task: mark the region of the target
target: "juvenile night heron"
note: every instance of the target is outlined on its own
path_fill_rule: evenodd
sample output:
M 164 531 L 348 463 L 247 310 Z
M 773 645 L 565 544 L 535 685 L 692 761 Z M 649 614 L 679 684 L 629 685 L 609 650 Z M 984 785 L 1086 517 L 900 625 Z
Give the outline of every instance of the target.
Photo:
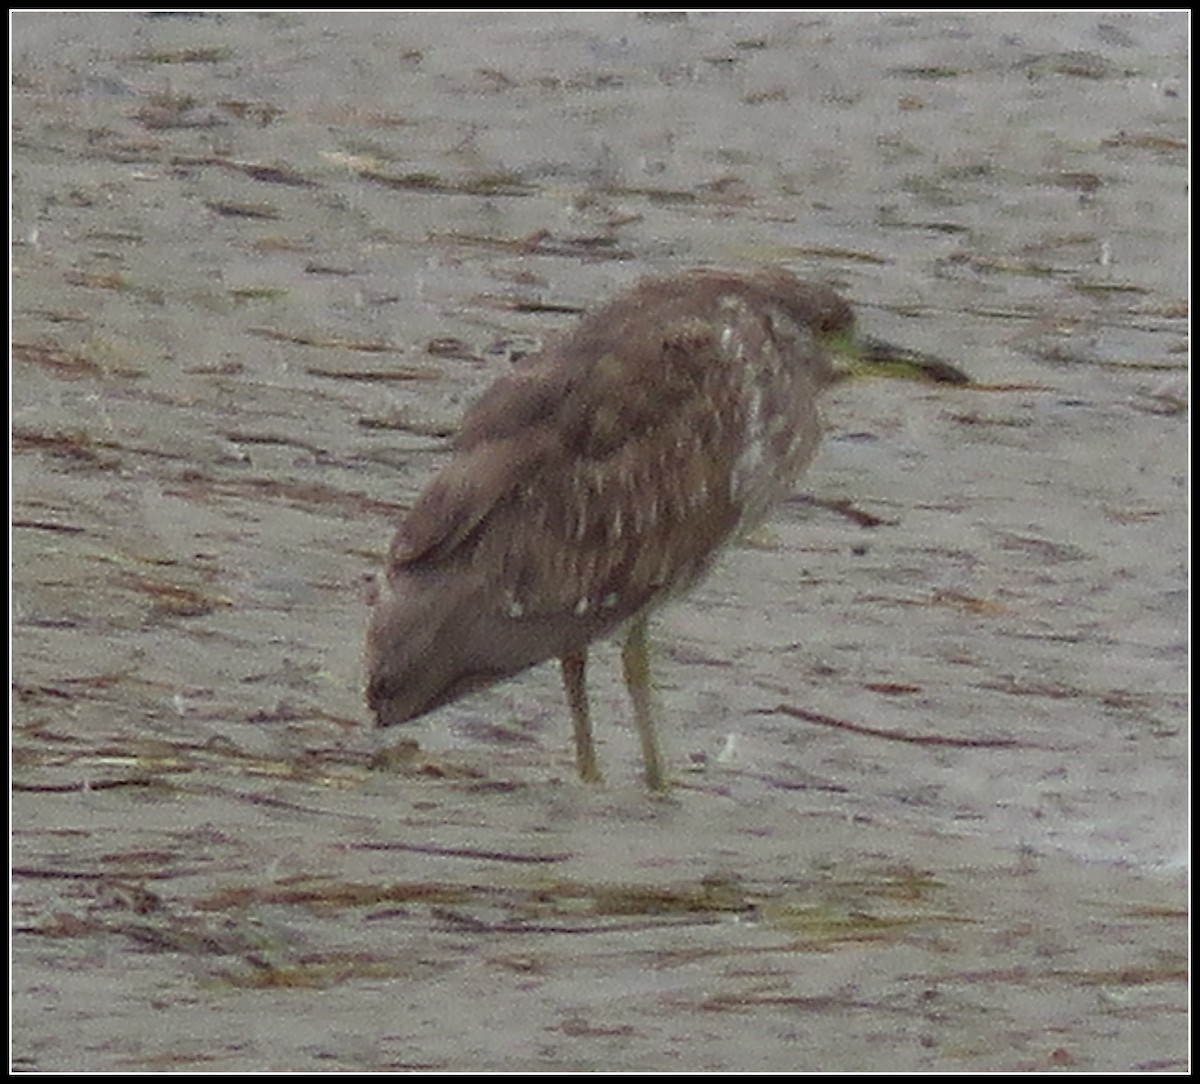
M 367 639 L 368 702 L 381 727 L 403 723 L 550 658 L 558 658 L 573 722 L 578 772 L 585 781 L 600 779 L 591 734 L 585 668 L 589 644 L 624 627 L 623 670 L 641 743 L 647 785 L 661 790 L 664 776 L 653 723 L 646 635 L 647 619 L 656 606 L 701 580 L 727 542 L 761 522 L 772 504 L 785 494 L 815 454 L 820 434 L 816 397 L 835 378 L 828 346 L 853 328 L 852 310 L 834 291 L 773 269 L 744 274 L 705 270 L 645 281 L 584 318 L 571 335 L 511 367 L 466 412 L 453 456 L 422 493 L 392 541 L 386 583 L 375 602 Z

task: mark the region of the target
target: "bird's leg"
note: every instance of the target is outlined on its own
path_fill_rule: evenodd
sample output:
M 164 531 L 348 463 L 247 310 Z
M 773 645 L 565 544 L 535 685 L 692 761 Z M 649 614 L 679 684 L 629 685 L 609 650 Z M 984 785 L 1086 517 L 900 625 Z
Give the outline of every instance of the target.
M 583 781 L 593 783 L 601 781 L 601 774 L 597 765 L 591 731 L 589 706 L 586 685 L 586 650 L 565 655 L 560 659 L 564 687 L 572 718 L 578 772 Z
M 635 722 L 641 742 L 646 784 L 652 791 L 661 791 L 665 789 L 660 756 L 654 728 L 647 635 L 647 620 L 643 615 L 633 619 L 622 652 L 624 680 L 633 704 Z

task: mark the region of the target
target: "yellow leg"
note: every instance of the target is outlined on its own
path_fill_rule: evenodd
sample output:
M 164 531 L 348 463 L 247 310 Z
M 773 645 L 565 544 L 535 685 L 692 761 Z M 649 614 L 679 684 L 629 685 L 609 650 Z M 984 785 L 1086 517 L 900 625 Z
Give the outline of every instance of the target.
M 577 766 L 580 778 L 585 782 L 594 783 L 602 779 L 597 765 L 591 731 L 589 706 L 586 685 L 586 651 L 563 656 L 560 661 L 565 692 L 572 716 Z
M 622 654 L 624 678 L 634 708 L 634 717 L 642 748 L 646 784 L 652 791 L 661 791 L 665 789 L 660 756 L 654 727 L 647 634 L 647 622 L 643 616 L 632 620 Z

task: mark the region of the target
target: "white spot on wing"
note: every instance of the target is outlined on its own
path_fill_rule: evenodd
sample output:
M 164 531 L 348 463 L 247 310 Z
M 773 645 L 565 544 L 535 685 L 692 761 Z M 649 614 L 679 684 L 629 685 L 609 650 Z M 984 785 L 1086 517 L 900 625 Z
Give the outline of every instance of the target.
M 747 366 L 744 371 L 743 382 L 743 399 L 745 406 L 745 419 L 742 437 L 742 449 L 737 458 L 730 476 L 730 495 L 735 502 L 739 502 L 743 497 L 747 488 L 753 486 L 754 479 L 761 470 L 765 459 L 766 434 L 766 419 L 764 415 L 762 390 L 758 381 L 758 376 L 753 367 Z

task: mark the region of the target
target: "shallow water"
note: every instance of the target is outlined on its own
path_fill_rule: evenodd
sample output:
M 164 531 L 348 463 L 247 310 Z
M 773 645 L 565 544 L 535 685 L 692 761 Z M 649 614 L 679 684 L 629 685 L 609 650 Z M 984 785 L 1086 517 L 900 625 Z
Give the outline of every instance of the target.
M 1186 1063 L 1187 22 L 1182 14 L 190 15 L 19 14 L 13 20 L 14 1067 L 26 1070 L 1180 1070 Z M 798 499 L 656 626 L 663 741 L 680 784 L 665 803 L 646 798 L 612 648 L 599 648 L 593 681 L 604 789 L 573 781 L 566 714 L 551 666 L 381 737 L 369 729 L 361 698 L 362 576 L 378 569 L 394 522 L 437 465 L 464 404 L 519 352 L 645 273 L 762 261 L 830 282 L 855 302 L 865 331 L 944 357 L 973 375 L 969 389 L 885 381 L 842 386 L 827 404 L 828 435 Z

